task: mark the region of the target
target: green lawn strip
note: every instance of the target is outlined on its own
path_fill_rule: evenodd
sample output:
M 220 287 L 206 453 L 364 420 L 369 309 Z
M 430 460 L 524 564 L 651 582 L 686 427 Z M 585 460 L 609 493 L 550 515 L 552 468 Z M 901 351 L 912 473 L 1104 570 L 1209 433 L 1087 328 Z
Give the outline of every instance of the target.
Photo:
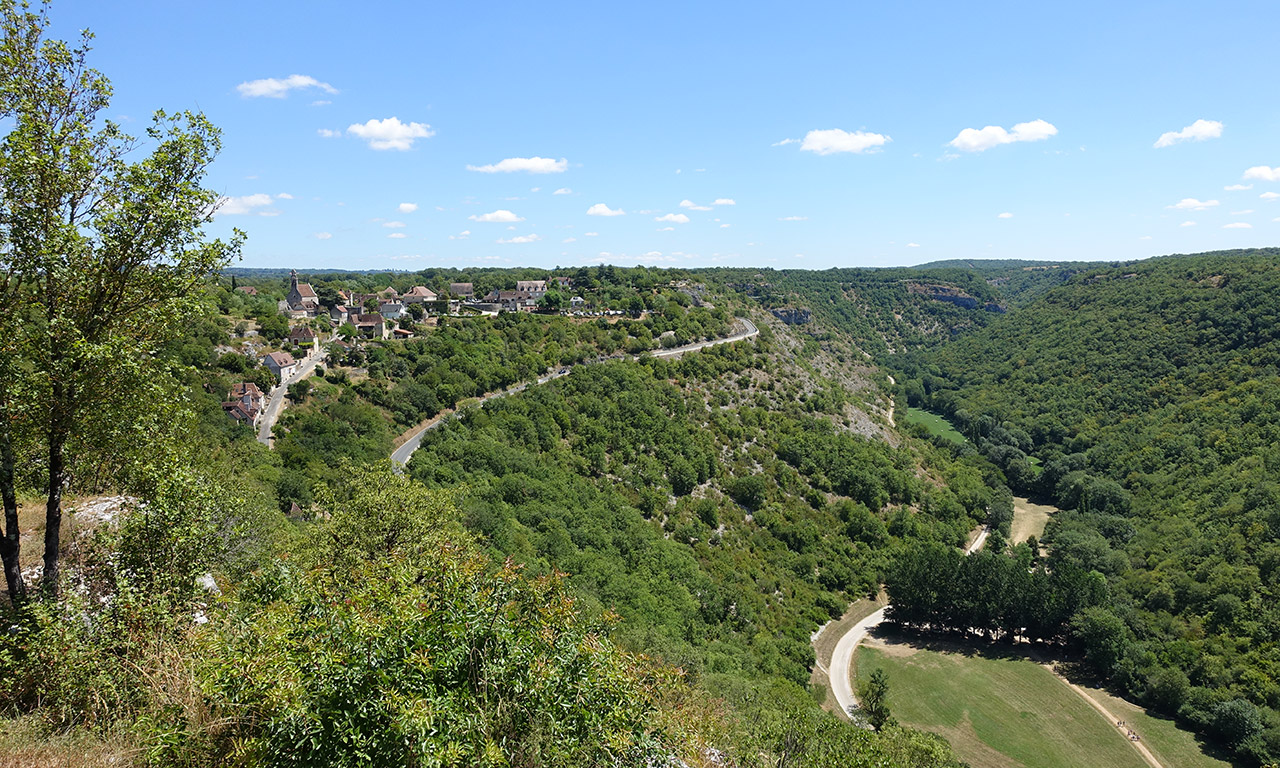
M 908 406 L 905 410 L 905 418 L 907 422 L 922 425 L 932 436 L 940 436 L 949 441 L 959 444 L 967 442 L 966 438 L 960 433 L 943 417 L 928 411 Z
M 1231 768 L 1234 764 L 1228 759 L 1207 754 L 1193 733 L 1178 727 L 1174 721 L 1149 714 L 1141 707 L 1094 687 L 1081 685 L 1091 696 L 1138 733 L 1146 747 L 1166 766 L 1181 768 Z
M 862 673 L 881 666 L 889 675 L 891 712 L 902 724 L 939 733 L 950 741 L 958 757 L 976 766 L 1014 765 L 1029 768 L 1093 768 L 1097 766 L 1147 768 L 1146 764 L 1118 730 L 1049 672 L 1032 661 L 1019 658 L 998 658 L 917 649 L 908 656 L 863 646 L 858 649 L 857 668 Z M 992 751 L 1002 754 L 1007 760 L 993 759 Z

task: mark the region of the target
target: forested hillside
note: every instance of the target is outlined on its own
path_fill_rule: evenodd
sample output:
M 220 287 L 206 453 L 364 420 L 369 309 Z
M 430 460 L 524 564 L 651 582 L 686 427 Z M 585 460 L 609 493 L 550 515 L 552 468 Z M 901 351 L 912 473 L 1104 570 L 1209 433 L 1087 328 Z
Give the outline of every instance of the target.
M 1092 665 L 1126 691 L 1260 761 L 1280 754 L 1280 486 L 1274 481 L 1280 462 L 1280 253 L 1272 249 L 1170 257 L 1083 272 L 1031 304 L 945 346 L 902 359 L 903 389 L 910 403 L 942 412 L 1004 471 L 1013 488 L 1042 494 L 1070 512 L 1054 518 L 1045 536 L 1056 561 L 1106 575 L 1111 595 L 1109 611 L 1078 631 Z M 1043 462 L 1038 473 L 1027 457 Z

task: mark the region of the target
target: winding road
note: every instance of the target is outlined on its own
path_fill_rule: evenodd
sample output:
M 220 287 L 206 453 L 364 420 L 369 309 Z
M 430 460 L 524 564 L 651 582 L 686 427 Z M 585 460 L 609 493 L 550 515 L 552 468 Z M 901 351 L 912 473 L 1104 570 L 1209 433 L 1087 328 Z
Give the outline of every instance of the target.
M 853 688 L 851 674 L 852 660 L 857 647 L 865 639 L 868 634 L 885 620 L 887 606 L 874 612 L 855 624 L 840 639 L 834 649 L 829 670 L 829 680 L 831 688 L 841 711 L 846 713 L 858 703 Z M 984 526 L 964 553 L 970 555 L 981 549 L 989 534 L 989 529 Z
M 717 345 L 744 340 L 758 335 L 759 331 L 753 322 L 746 318 L 740 318 L 743 330 L 723 338 L 699 342 L 669 349 L 651 351 L 649 355 L 662 358 L 678 357 L 686 353 Z M 445 411 L 421 425 L 418 431 L 392 452 L 391 457 L 394 464 L 404 466 L 420 445 L 424 435 L 430 430 L 435 428 L 457 412 L 453 411 Z M 490 400 L 521 392 L 531 386 L 548 382 L 566 375 L 576 366 L 569 366 L 539 378 L 534 382 L 526 382 L 505 390 L 485 394 L 477 400 L 477 404 L 482 404 Z M 589 365 L 619 358 L 603 358 L 596 360 L 584 362 L 577 365 Z M 630 356 L 631 361 L 638 360 L 640 356 Z

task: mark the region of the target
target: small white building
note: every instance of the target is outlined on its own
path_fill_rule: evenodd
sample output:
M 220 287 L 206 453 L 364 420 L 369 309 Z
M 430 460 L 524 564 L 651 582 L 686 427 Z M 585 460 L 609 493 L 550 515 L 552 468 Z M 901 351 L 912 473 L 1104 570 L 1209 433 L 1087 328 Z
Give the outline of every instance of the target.
M 292 376 L 297 371 L 297 362 L 288 352 L 274 352 L 266 355 L 262 358 L 262 364 L 266 366 L 276 377 L 278 381 L 282 382 Z
M 404 304 L 397 302 L 384 302 L 379 304 L 379 313 L 385 319 L 391 321 L 400 319 L 404 312 Z

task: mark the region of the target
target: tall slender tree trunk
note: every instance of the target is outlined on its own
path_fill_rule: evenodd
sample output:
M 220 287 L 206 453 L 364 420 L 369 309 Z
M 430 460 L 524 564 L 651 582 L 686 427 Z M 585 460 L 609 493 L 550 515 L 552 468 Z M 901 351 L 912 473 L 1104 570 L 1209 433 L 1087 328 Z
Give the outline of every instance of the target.
M 49 450 L 48 482 L 45 525 L 42 588 L 46 595 L 54 598 L 58 595 L 60 543 L 60 530 L 62 513 L 61 506 L 66 470 L 64 451 L 66 435 L 55 415 L 53 427 L 50 431 Z
M 0 432 L 0 494 L 3 498 L 4 522 L 3 535 L 0 539 L 0 560 L 3 564 L 4 575 L 11 603 L 18 604 L 26 599 L 26 586 L 21 576 L 20 559 L 20 550 L 21 546 L 16 495 L 15 462 L 12 444 L 8 432 Z

